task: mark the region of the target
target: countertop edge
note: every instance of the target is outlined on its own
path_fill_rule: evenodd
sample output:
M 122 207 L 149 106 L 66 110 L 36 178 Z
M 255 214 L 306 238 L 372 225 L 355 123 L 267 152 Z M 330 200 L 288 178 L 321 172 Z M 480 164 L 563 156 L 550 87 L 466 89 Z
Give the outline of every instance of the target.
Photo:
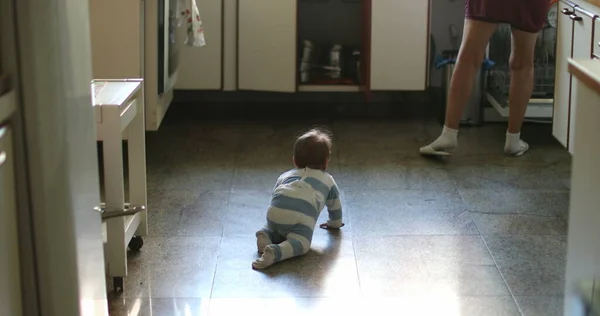
M 600 6 L 599 6 L 594 3 L 589 2 L 585 0 L 567 0 L 570 2 L 581 7 L 581 8 L 590 10 L 594 10 L 596 14 L 600 14 Z
M 571 59 L 570 57 L 569 62 L 568 69 L 571 74 L 584 84 L 593 90 L 600 95 L 600 60 L 584 59 Z

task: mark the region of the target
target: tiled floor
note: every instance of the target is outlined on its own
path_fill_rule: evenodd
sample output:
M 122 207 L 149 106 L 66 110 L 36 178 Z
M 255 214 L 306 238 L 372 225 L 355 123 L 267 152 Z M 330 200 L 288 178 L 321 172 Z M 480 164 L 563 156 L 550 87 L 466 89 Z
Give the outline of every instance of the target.
M 337 121 L 320 123 L 332 129 L 335 137 L 334 152 L 330 171 L 341 186 L 346 226 L 337 234 L 317 229 L 312 250 L 306 256 L 281 263 L 263 272 L 251 270 L 251 261 L 257 257 L 254 233 L 263 223 L 271 189 L 278 175 L 291 167 L 291 148 L 296 134 L 311 126 L 312 122 L 264 122 L 260 123 L 206 122 L 164 125 L 158 133 L 148 133 L 148 164 L 150 232 L 140 253 L 130 255 L 130 274 L 125 281 L 125 292 L 118 296 L 110 294 L 110 315 L 253 315 L 276 314 L 294 315 L 343 314 L 446 315 L 490 315 L 561 316 L 566 244 L 568 201 L 569 154 L 552 140 L 550 126 L 526 126 L 523 135 L 531 144 L 531 151 L 519 159 L 502 156 L 505 126 L 495 125 L 461 130 L 459 151 L 447 160 L 425 159 L 418 155 L 417 148 L 437 135 L 440 127 L 431 121 Z

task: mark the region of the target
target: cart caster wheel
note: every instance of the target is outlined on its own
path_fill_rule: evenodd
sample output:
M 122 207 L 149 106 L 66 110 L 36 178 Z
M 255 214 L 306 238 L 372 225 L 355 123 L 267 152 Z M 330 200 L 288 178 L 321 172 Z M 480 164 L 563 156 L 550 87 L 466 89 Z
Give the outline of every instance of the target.
M 122 293 L 124 288 L 123 283 L 124 278 L 122 277 L 113 277 L 113 289 L 115 293 Z
M 142 248 L 143 244 L 143 238 L 140 236 L 134 236 L 130 241 L 128 245 L 129 249 L 132 251 L 138 251 Z

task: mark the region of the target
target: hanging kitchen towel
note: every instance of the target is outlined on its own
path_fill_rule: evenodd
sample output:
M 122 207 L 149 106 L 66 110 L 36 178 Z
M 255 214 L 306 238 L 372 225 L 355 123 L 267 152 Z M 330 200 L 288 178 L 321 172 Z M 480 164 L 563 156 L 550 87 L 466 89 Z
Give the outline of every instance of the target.
M 202 23 L 198 8 L 195 0 L 178 0 L 178 7 L 179 17 L 178 26 L 182 26 L 184 19 L 186 22 L 186 38 L 184 44 L 190 46 L 201 47 L 206 45 Z

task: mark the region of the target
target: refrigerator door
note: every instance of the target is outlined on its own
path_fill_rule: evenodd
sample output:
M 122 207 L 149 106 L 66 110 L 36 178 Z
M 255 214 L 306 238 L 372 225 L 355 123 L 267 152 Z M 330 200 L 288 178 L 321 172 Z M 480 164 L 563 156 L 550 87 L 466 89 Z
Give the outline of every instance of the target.
M 9 125 L 0 125 L 0 255 L 0 285 L 0 315 L 10 315 L 19 316 L 23 315 L 22 309 L 20 271 L 17 214 L 15 181 L 12 148 L 12 134 Z
M 12 71 L 19 97 L 15 114 L 15 122 L 22 122 L 19 129 L 15 128 L 15 144 L 17 192 L 20 198 L 22 178 L 27 178 L 26 188 L 29 204 L 28 212 L 30 219 L 28 230 L 33 232 L 33 247 L 35 255 L 37 302 L 30 302 L 28 295 L 22 298 L 27 304 L 38 304 L 40 313 L 47 316 L 108 315 L 105 269 L 100 213 L 93 209 L 100 204 L 98 161 L 95 120 L 91 99 L 90 83 L 92 79 L 92 67 L 88 1 L 58 0 L 2 0 L 14 4 L 14 14 L 5 15 L 14 18 L 14 29 L 18 68 Z

